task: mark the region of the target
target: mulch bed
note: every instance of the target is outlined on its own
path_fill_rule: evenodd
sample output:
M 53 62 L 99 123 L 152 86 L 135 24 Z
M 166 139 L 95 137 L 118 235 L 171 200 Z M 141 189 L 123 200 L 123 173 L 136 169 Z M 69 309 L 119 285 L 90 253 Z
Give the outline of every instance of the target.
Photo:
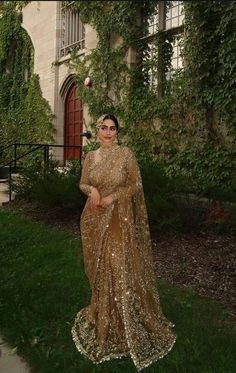
M 179 285 L 187 287 L 192 287 L 200 295 L 209 297 L 218 301 L 226 307 L 233 316 L 236 316 L 236 307 L 234 282 L 236 263 L 236 235 L 232 233 L 219 233 L 207 230 L 198 232 L 184 233 L 171 231 L 155 232 L 151 233 L 153 245 L 154 260 L 157 277 L 162 278 L 175 285 Z M 79 227 L 80 217 L 80 213 L 74 214 L 55 209 L 41 206 L 36 203 L 32 203 L 16 200 L 8 204 L 4 204 L 4 208 L 15 212 L 34 221 L 46 223 L 47 225 L 58 228 L 73 235 L 76 238 L 80 239 L 80 231 Z

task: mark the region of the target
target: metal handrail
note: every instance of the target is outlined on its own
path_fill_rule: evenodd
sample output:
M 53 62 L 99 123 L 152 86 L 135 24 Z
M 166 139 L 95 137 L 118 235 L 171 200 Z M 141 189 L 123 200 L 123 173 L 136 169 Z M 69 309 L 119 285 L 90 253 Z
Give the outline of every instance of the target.
M 3 151 L 8 148 L 14 145 L 15 144 L 9 144 L 9 145 L 2 147 L 0 144 L 0 150 Z
M 14 146 L 14 159 L 13 159 L 7 163 L 5 163 L 2 165 L 0 165 L 0 169 L 7 166 L 12 162 L 17 160 L 23 157 L 28 154 L 29 153 L 24 153 L 22 156 L 22 157 L 18 158 L 16 154 L 16 150 L 18 146 L 36 146 L 35 150 L 36 150 L 40 147 L 43 147 L 49 149 L 49 147 L 59 147 L 68 148 L 66 147 L 75 148 L 80 148 L 81 150 L 82 146 L 80 145 L 70 145 L 52 144 L 48 144 L 30 143 L 12 143 L 14 144 L 10 144 L 2 149 L 1 149 L 2 151 L 12 146 Z M 15 166 L 16 168 L 16 163 Z
M 12 165 L 14 162 L 14 168 L 16 171 L 16 162 L 19 160 L 41 148 L 44 148 L 44 166 L 48 166 L 49 156 L 49 147 L 59 147 L 68 148 L 66 147 L 75 148 L 79 148 L 81 149 L 83 147 L 80 145 L 68 145 L 48 144 L 36 144 L 32 143 L 28 144 L 24 143 L 16 143 L 8 145 L 4 149 L 4 150 L 10 147 L 10 146 L 14 146 L 14 159 L 0 166 L 0 169 L 5 168 L 3 167 L 9 166 L 9 200 L 12 201 Z M 17 146 L 36 146 L 35 148 L 17 157 L 16 152 Z M 80 152 L 80 157 L 81 155 L 81 151 Z M 81 156 L 80 159 L 81 161 Z
M 27 155 L 31 153 L 32 153 L 38 149 L 43 147 L 43 145 L 38 145 L 37 147 L 30 151 L 25 153 L 24 154 L 20 156 L 15 158 L 7 163 L 1 166 L 0 165 L 0 169 L 12 164 L 14 162 L 20 159 L 25 157 Z
M 15 155 L 14 159 L 13 159 L 7 163 L 4 163 L 4 164 L 0 166 L 0 170 L 1 169 L 7 166 L 13 164 L 11 163 L 15 162 L 20 159 L 33 152 L 40 148 L 42 148 L 43 145 L 39 144 L 38 145 L 38 146 L 32 150 L 21 155 L 22 156 L 16 157 Z M 17 144 L 13 144 L 11 145 L 15 145 Z M 16 169 L 16 165 L 15 163 L 15 167 Z

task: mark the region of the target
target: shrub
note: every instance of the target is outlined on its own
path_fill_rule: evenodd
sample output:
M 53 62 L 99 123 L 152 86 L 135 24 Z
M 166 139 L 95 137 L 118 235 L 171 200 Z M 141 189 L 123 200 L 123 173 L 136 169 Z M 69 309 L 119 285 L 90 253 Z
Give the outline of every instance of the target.
M 140 164 L 144 190 L 146 204 L 150 223 L 154 228 L 158 229 L 164 227 L 176 227 L 176 223 L 178 226 L 177 217 L 178 213 L 175 202 L 172 196 L 172 192 L 169 178 L 165 174 L 161 163 L 157 162 L 158 161 L 152 162 L 142 160 Z
M 54 161 L 50 161 L 47 168 L 43 168 L 41 164 L 39 169 L 37 164 L 30 164 L 29 166 L 22 169 L 20 177 L 13 184 L 13 189 L 17 194 L 17 198 L 21 198 L 33 201 L 37 201 L 44 205 L 61 209 L 72 211 L 81 211 L 85 202 L 85 197 L 78 187 L 81 173 L 81 166 L 79 161 L 70 161 L 66 168 L 60 168 L 58 163 Z

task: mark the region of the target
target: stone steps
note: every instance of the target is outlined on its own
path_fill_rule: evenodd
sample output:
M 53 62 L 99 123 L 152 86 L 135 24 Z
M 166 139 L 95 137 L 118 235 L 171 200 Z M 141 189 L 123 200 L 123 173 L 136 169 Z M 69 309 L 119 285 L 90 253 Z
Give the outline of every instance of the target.
M 6 203 L 9 203 L 9 192 L 8 179 L 0 179 L 0 206 Z M 13 180 L 19 177 L 19 174 L 12 174 L 12 178 Z M 12 193 L 12 199 L 16 198 L 15 197 L 15 193 L 13 191 Z
M 0 206 L 5 203 L 8 203 L 9 201 L 9 196 L 7 180 L 3 179 L 0 179 Z
M 17 354 L 17 350 L 16 348 L 12 348 L 4 341 L 2 337 L 0 337 L 0 372 L 5 373 L 30 373 L 30 368 L 26 362 Z

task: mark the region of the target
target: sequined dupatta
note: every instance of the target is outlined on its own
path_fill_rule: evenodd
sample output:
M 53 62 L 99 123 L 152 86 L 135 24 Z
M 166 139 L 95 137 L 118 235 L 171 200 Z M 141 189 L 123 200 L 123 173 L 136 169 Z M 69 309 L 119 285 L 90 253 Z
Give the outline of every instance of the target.
M 123 281 L 125 290 L 123 300 L 123 310 L 126 329 L 126 335 L 130 349 L 130 354 L 138 370 L 143 368 L 167 354 L 171 349 L 176 340 L 176 336 L 170 328 L 174 328 L 175 324 L 167 320 L 162 311 L 156 285 L 156 276 L 154 271 L 154 267 L 151 240 L 147 213 L 141 177 L 138 167 L 135 171 L 136 177 L 136 183 L 139 187 L 132 196 L 130 203 L 123 199 L 118 200 L 119 219 L 122 223 Z M 130 225 L 125 223 L 130 221 Z
M 72 331 L 72 336 L 78 350 L 95 363 L 100 363 L 105 360 L 127 356 L 131 357 L 137 369 L 140 370 L 161 358 L 169 352 L 175 343 L 176 335 L 171 328 L 175 325 L 162 314 L 157 288 L 152 255 L 152 248 L 148 220 L 141 176 L 138 163 L 133 153 L 126 147 L 115 146 L 112 150 L 102 161 L 95 164 L 92 152 L 87 156 L 81 180 L 80 187 L 85 193 L 89 194 L 89 185 L 96 186 L 102 196 L 112 194 L 114 201 L 108 208 L 92 209 L 89 197 L 81 217 L 81 231 L 85 268 L 90 284 L 92 292 L 91 304 L 78 312 Z

